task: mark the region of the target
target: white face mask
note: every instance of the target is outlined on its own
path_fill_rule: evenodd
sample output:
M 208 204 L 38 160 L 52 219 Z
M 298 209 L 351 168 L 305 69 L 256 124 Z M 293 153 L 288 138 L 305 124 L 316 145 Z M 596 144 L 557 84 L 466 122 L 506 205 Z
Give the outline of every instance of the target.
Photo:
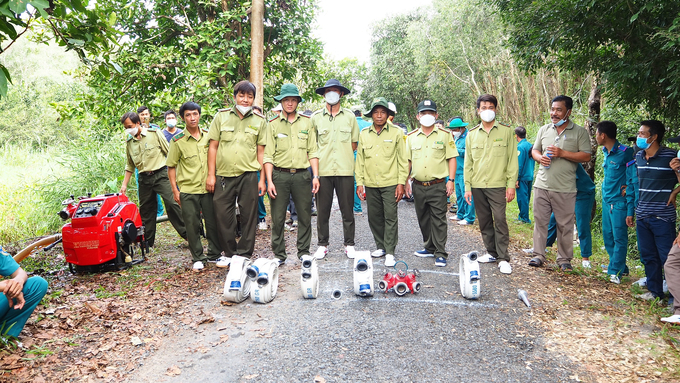
M 338 103 L 340 99 L 340 95 L 338 92 L 332 91 L 327 93 L 326 93 L 324 97 L 326 102 L 331 105 L 334 105 Z
M 176 126 L 177 122 L 176 120 L 169 119 L 168 121 L 167 119 L 166 125 L 170 128 L 174 128 Z
M 243 116 L 244 116 L 253 108 L 250 106 L 246 106 L 236 105 L 236 107 Z
M 485 122 L 490 122 L 494 121 L 495 117 L 495 112 L 492 110 L 491 110 L 488 109 L 481 112 L 480 113 L 480 118 Z
M 453 132 L 453 135 L 455 139 L 457 139 L 461 136 L 462 132 L 458 131 Z
M 436 120 L 435 116 L 428 114 L 426 114 L 421 116 L 419 121 L 422 126 L 427 127 L 433 126 Z
M 139 128 L 137 127 L 133 127 L 135 128 L 125 129 L 125 132 L 133 137 L 136 136 L 139 130 Z

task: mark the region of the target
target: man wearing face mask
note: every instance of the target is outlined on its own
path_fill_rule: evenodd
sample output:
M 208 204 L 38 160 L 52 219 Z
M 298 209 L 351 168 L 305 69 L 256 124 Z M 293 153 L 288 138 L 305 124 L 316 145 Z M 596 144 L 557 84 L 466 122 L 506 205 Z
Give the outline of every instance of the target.
M 258 197 L 266 193 L 265 175 L 261 174 L 258 183 L 258 173 L 262 173 L 262 167 L 266 137 L 267 120 L 263 115 L 251 108 L 256 94 L 256 86 L 248 81 L 241 81 L 234 86 L 234 99 L 235 107 L 230 109 L 220 109 L 212 121 L 208 135 L 210 142 L 208 154 L 208 174 L 205 187 L 209 193 L 214 193 L 213 199 L 220 245 L 226 256 L 239 255 L 249 258 L 253 254 L 258 220 Z M 242 233 L 240 240 L 236 241 L 236 210 L 237 197 L 241 219 Z
M 454 182 L 456 169 L 456 158 L 458 154 L 451 132 L 443 128 L 435 128 L 435 121 L 438 116 L 436 103 L 431 100 L 424 100 L 417 105 L 417 118 L 421 127 L 407 135 L 407 157 L 409 162 L 412 187 L 406 184 L 406 193 L 414 197 L 416 212 L 424 243 L 424 249 L 415 251 L 414 255 L 418 257 L 435 257 L 435 266 L 446 267 L 448 254 L 445 250 L 448 228 L 446 216 L 447 208 L 446 200 L 455 190 Z
M 162 131 L 169 143 L 173 137 L 178 134 L 184 131 L 181 129 L 177 128 L 177 118 L 176 113 L 172 110 L 168 110 L 164 115 L 166 126 L 166 128 Z
M 380 97 L 373 100 L 370 111 L 365 115 L 373 118 L 373 124 L 361 131 L 357 151 L 356 171 L 357 195 L 363 200 L 367 201 L 369 226 L 374 237 L 377 248 L 375 255 L 386 254 L 384 265 L 389 268 L 396 264 L 394 256 L 398 238 L 398 225 L 397 204 L 404 194 L 404 184 L 408 175 L 407 162 L 404 141 L 404 134 L 400 128 L 388 122 L 388 116 L 392 113 L 388 108 L 388 103 L 385 98 Z
M 136 168 L 139 172 L 138 186 L 140 215 L 145 228 L 145 238 L 150 246 L 154 246 L 156 227 L 157 195 L 161 196 L 165 203 L 167 210 L 168 219 L 181 237 L 186 239 L 186 230 L 179 205 L 175 202 L 168 176 L 166 163 L 169 146 L 167 141 L 159 129 L 154 127 L 149 128 L 143 127 L 137 113 L 127 112 L 120 119 L 128 135 L 126 145 L 126 161 L 125 173 L 120 192 L 125 195 L 130 178 Z
M 457 210 L 455 215 L 450 219 L 456 221 L 458 225 L 470 225 L 474 223 L 475 219 L 475 214 L 474 199 L 471 198 L 470 204 L 466 203 L 464 197 L 465 192 L 464 171 L 464 167 L 466 151 L 465 142 L 469 131 L 465 128 L 469 123 L 464 123 L 461 117 L 454 117 L 450 122 L 448 127 L 451 131 L 453 135 L 458 155 L 456 162 L 457 164 L 455 178 L 455 189 Z
M 559 95 L 552 100 L 550 114 L 552 122 L 539 129 L 532 151 L 533 159 L 540 164 L 534 185 L 534 217 L 533 256 L 528 265 L 538 267 L 546 263 L 545 252 L 550 215 L 554 213 L 557 229 L 557 237 L 558 253 L 556 261 L 562 271 L 572 270 L 574 213 L 577 192 L 576 181 L 576 171 L 579 163 L 588 162 L 591 157 L 591 149 L 589 135 L 586 130 L 569 119 L 572 111 L 573 101 L 570 97 Z
M 481 262 L 492 262 L 499 260 L 499 269 L 501 273 L 508 274 L 512 272 L 508 250 L 509 240 L 509 232 L 506 217 L 506 205 L 514 199 L 516 182 L 518 174 L 517 143 L 512 129 L 507 125 L 496 122 L 497 98 L 489 94 L 483 94 L 476 100 L 477 112 L 482 120 L 481 124 L 470 130 L 466 139 L 467 154 L 464 166 L 465 201 L 471 205 L 473 196 L 480 229 L 487 253 L 477 259 Z
M 318 144 L 320 189 L 317 195 L 317 206 L 318 214 L 317 223 L 318 247 L 314 255 L 318 259 L 322 259 L 327 254 L 329 242 L 329 223 L 334 191 L 337 195 L 338 203 L 342 217 L 345 252 L 349 258 L 354 258 L 355 223 L 353 211 L 354 181 L 354 153 L 356 149 L 360 130 L 353 112 L 340 106 L 341 97 L 350 93 L 349 89 L 341 85 L 337 79 L 329 79 L 324 86 L 316 89 L 317 94 L 324 96 L 326 103 L 324 108 L 314 113 L 312 117 L 312 123 L 318 134 Z

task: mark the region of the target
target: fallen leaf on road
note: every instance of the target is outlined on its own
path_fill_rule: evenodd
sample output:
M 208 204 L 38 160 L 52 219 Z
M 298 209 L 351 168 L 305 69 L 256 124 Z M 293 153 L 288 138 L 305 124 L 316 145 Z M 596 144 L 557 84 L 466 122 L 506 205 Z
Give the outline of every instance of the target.
M 314 383 L 324 383 L 327 381 L 324 378 L 319 375 L 316 375 L 314 379 Z
M 140 345 L 144 343 L 139 337 L 133 336 L 135 337 L 131 337 L 131 343 L 135 346 L 136 346 Z
M 166 375 L 171 376 L 176 376 L 180 374 L 181 374 L 181 369 L 180 369 L 175 365 L 173 365 L 169 367 L 166 372 Z
M 243 376 L 243 379 L 250 380 L 255 378 L 259 376 L 259 374 L 251 374 L 253 375 L 249 375 Z

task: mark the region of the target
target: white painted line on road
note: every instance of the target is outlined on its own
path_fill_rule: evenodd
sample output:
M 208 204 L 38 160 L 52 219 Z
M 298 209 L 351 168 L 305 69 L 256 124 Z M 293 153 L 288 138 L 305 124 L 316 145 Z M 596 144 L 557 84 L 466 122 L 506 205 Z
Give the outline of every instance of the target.
M 435 270 L 418 270 L 422 273 L 428 273 L 439 274 L 448 275 L 459 276 L 459 273 L 455 273 L 439 271 Z
M 349 268 L 342 268 L 332 267 L 325 268 L 327 267 L 319 267 L 320 272 L 321 271 L 330 272 L 353 272 L 353 270 L 351 266 L 347 267 Z M 426 273 L 439 274 L 446 275 L 459 276 L 459 273 L 446 272 L 442 271 L 432 270 L 418 270 L 422 273 Z M 382 275 L 382 271 L 378 274 Z M 376 266 L 377 265 L 374 265 L 374 270 Z
M 374 298 L 363 298 L 352 294 L 352 292 L 348 292 L 349 287 L 344 288 L 346 289 L 340 288 L 325 290 L 318 295 L 320 296 L 329 297 L 332 292 L 336 290 L 339 290 L 343 292 L 343 297 L 337 300 L 341 301 L 345 299 L 355 302 L 360 301 L 365 302 L 369 301 L 374 302 L 397 303 L 413 303 L 436 304 L 472 307 L 481 308 L 495 308 L 499 306 L 492 303 L 483 303 L 476 301 L 468 300 L 454 301 L 430 299 L 408 298 L 404 298 L 381 296 L 377 296 Z M 385 293 L 380 292 L 376 292 L 376 295 Z M 409 294 L 406 296 L 410 296 L 414 294 Z

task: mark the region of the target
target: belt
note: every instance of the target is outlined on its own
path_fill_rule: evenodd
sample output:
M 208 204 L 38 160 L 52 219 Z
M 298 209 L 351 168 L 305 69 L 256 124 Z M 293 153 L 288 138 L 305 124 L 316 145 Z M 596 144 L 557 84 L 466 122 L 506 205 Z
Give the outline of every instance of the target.
M 288 173 L 294 174 L 300 172 L 307 171 L 307 168 L 299 169 L 294 169 L 280 168 L 275 166 L 274 169 L 275 170 Z
M 167 169 L 167 166 L 164 166 L 156 170 L 147 172 L 140 172 L 139 174 L 143 176 L 150 176 L 156 173 L 163 171 Z
M 440 178 L 442 179 L 437 179 L 425 182 L 422 182 L 415 179 L 413 179 L 413 183 L 424 186 L 429 186 L 441 183 L 445 181 L 445 178 Z

